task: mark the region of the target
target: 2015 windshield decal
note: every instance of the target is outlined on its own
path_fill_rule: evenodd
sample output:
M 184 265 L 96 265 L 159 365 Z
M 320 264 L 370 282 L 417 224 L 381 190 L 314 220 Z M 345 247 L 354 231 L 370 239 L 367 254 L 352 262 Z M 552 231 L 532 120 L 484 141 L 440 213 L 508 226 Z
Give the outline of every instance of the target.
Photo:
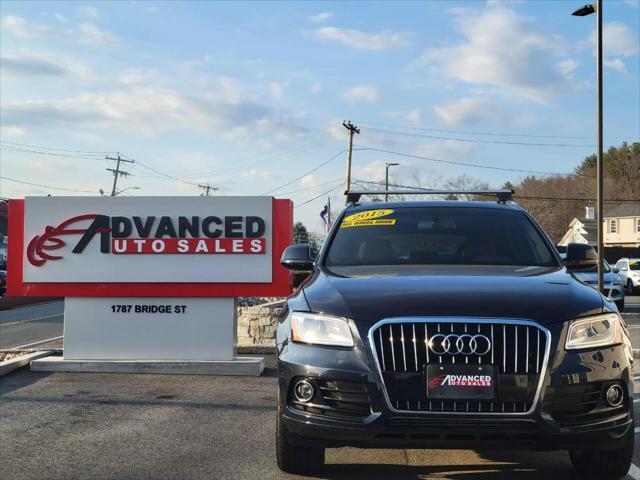
M 170 216 L 161 216 L 156 223 L 156 216 L 140 217 L 109 216 L 94 214 L 88 214 L 70 218 L 56 227 L 46 226 L 43 234 L 34 236 L 28 244 L 26 252 L 27 259 L 33 266 L 41 267 L 49 260 L 61 260 L 62 255 L 53 255 L 49 252 L 64 247 L 67 243 L 59 237 L 69 235 L 82 235 L 72 252 L 76 254 L 82 253 L 93 238 L 98 234 L 100 239 L 99 252 L 115 254 L 265 254 L 267 245 L 264 235 L 266 230 L 265 221 L 259 216 L 208 216 L 203 218 L 179 216 L 176 221 Z M 83 227 L 76 224 L 90 221 L 90 225 Z

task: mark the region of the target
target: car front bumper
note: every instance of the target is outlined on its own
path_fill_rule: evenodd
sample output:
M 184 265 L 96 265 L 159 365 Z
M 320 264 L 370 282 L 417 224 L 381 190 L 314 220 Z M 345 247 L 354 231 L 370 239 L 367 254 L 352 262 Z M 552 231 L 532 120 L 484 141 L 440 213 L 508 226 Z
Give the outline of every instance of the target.
M 453 414 L 432 412 L 399 412 L 390 408 L 375 361 L 366 343 L 357 342 L 355 349 L 338 349 L 285 342 L 279 346 L 279 384 L 284 424 L 288 440 L 295 444 L 331 447 L 351 446 L 367 448 L 467 448 L 543 450 L 567 449 L 600 450 L 620 448 L 629 429 L 633 427 L 633 400 L 632 357 L 627 344 L 611 347 L 571 352 L 556 348 L 559 341 L 564 342 L 564 326 L 560 324 L 550 328 L 554 339 L 547 369 L 543 378 L 540 397 L 531 414 Z M 369 401 L 370 409 L 368 414 L 355 418 L 337 418 L 319 408 L 311 412 L 301 410 L 291 399 L 292 383 L 301 378 L 318 379 L 364 385 Z M 623 406 L 609 411 L 602 409 L 574 424 L 562 423 L 549 412 L 549 403 L 554 389 L 584 384 L 604 385 L 613 381 L 618 382 L 626 392 Z

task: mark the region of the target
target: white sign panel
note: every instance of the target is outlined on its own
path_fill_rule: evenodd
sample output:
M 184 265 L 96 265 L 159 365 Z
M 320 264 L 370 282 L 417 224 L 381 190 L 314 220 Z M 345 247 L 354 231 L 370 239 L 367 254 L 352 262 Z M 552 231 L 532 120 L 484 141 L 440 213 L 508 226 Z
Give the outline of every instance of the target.
M 25 202 L 24 239 L 25 256 L 23 260 L 24 282 L 97 283 L 270 283 L 272 279 L 272 197 L 26 197 Z
M 215 299 L 201 298 L 82 298 L 67 297 L 65 301 L 64 346 L 64 358 L 68 360 L 153 360 L 176 361 L 233 360 L 236 328 L 234 298 L 219 298 Z

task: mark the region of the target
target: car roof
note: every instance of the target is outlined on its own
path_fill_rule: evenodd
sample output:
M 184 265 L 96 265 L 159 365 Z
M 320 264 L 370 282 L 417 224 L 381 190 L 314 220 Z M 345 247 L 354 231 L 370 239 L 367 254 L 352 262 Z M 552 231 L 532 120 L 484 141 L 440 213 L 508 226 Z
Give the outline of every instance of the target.
M 350 212 L 355 211 L 361 211 L 382 209 L 389 208 L 394 209 L 423 207 L 424 208 L 443 207 L 466 208 L 472 208 L 495 209 L 513 211 L 522 211 L 521 207 L 513 203 L 508 203 L 504 204 L 493 201 L 464 201 L 442 200 L 430 201 L 407 201 L 385 202 L 372 202 L 347 205 L 346 209 Z

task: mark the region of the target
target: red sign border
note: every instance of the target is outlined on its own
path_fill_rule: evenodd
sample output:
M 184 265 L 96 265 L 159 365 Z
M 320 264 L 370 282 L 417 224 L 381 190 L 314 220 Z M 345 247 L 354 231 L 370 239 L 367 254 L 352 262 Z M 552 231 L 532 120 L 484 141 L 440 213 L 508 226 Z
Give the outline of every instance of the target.
M 9 199 L 8 218 L 7 272 L 7 296 L 97 297 L 236 297 L 240 296 L 283 297 L 288 296 L 292 290 L 291 273 L 280 265 L 280 258 L 284 249 L 293 241 L 293 203 L 287 199 L 272 199 L 272 283 L 43 283 L 23 282 L 23 264 L 25 244 L 24 239 L 24 216 L 25 204 L 23 199 Z

